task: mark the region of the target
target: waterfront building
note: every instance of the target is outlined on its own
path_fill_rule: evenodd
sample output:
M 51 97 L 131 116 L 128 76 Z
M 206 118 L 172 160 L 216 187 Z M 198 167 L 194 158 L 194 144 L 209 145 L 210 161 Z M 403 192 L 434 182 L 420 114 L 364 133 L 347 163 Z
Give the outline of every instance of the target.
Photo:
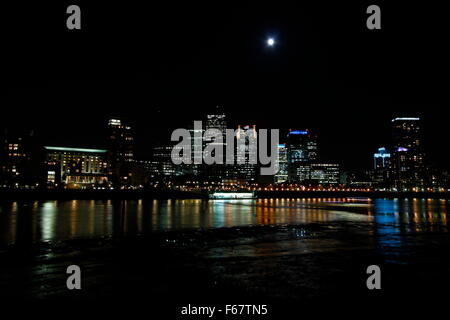
M 341 171 L 340 182 L 348 187 L 359 188 L 371 188 L 374 184 L 373 174 L 373 170 L 357 169 L 353 169 L 351 170 Z
M 277 183 L 283 183 L 287 181 L 288 179 L 288 166 L 287 149 L 286 144 L 279 144 L 278 147 L 278 159 L 276 165 L 277 169 L 278 167 L 278 171 L 275 175 L 274 178 L 274 182 Z
M 108 180 L 108 168 L 106 159 L 107 155 L 107 150 L 99 149 L 75 148 L 64 147 L 44 146 L 45 158 L 45 168 L 47 187 L 58 187 L 84 189 L 91 188 L 98 186 L 106 187 Z
M 239 180 L 243 180 L 247 182 L 252 182 L 256 180 L 257 172 L 257 136 L 256 125 L 249 125 L 241 126 L 239 125 L 236 131 L 236 150 L 235 157 L 236 159 L 234 167 L 234 178 Z
M 374 160 L 374 169 L 378 170 L 381 169 L 385 169 L 390 167 L 390 153 L 387 152 L 385 147 L 380 147 L 382 148 L 378 148 L 378 152 L 373 154 Z
M 420 118 L 404 117 L 400 117 L 392 119 L 392 134 L 393 144 L 391 162 L 391 168 L 393 180 L 393 187 L 400 191 L 412 190 L 416 188 L 421 189 L 424 187 L 424 181 L 423 177 L 424 171 L 424 157 L 422 145 Z
M 288 180 L 292 182 L 297 182 L 301 183 L 303 178 L 298 174 L 303 170 L 303 166 L 308 164 L 318 159 L 317 142 L 317 136 L 307 129 L 305 130 L 290 130 L 287 136 L 287 144 L 286 142 L 287 150 L 288 174 Z
M 216 106 L 215 111 L 215 112 L 207 114 L 206 119 L 207 117 L 206 121 L 205 130 L 212 129 L 217 129 L 222 132 L 222 133 L 225 137 L 226 130 L 227 128 L 226 115 L 222 107 L 220 106 Z M 212 137 L 208 134 L 205 136 L 205 140 L 210 141 L 211 141 Z
M 335 185 L 340 183 L 340 168 L 339 164 L 333 163 L 311 163 L 310 168 L 310 180 L 313 184 L 330 185 Z
M 37 186 L 38 180 L 38 165 L 35 163 L 38 161 L 36 152 L 34 152 L 36 145 L 33 131 L 19 130 L 7 130 L 5 129 L 0 138 L 1 139 L 0 158 L 0 187 L 7 188 L 33 188 Z
M 221 106 L 216 106 L 215 111 L 206 115 L 206 122 L 203 142 L 203 146 L 206 147 L 206 145 L 214 146 L 216 148 L 222 148 L 224 154 L 226 146 L 226 131 L 227 127 L 226 114 Z M 234 166 L 223 164 L 203 165 L 203 173 L 205 177 L 209 180 L 214 180 L 218 182 L 227 179 L 232 178 Z M 222 142 L 215 141 L 214 136 L 211 131 L 207 131 L 211 129 L 218 130 L 222 135 Z
M 204 148 L 203 140 L 204 128 L 197 129 L 192 126 L 189 131 L 191 138 L 191 159 L 192 163 L 189 165 L 185 165 L 185 171 L 187 175 L 196 176 L 197 178 L 203 175 L 203 146 Z
M 148 164 L 149 172 L 152 178 L 156 180 L 170 180 L 177 176 L 181 175 L 182 171 L 182 165 L 175 165 L 172 161 L 171 154 L 173 147 L 172 145 L 158 145 L 153 148 L 152 160 Z
M 109 165 L 108 172 L 110 179 L 114 186 L 118 187 L 123 186 L 129 186 L 133 184 L 133 172 L 134 150 L 134 135 L 131 127 L 122 120 L 117 118 L 110 118 L 108 122 L 108 140 L 109 144 L 108 151 L 108 163 Z
M 296 166 L 297 171 L 296 175 L 298 178 L 299 183 L 306 185 L 332 185 L 339 184 L 341 179 L 340 176 L 340 168 L 339 164 L 333 163 L 305 162 Z
M 387 187 L 390 182 L 390 178 L 391 174 L 390 170 L 391 166 L 391 154 L 387 152 L 386 147 L 380 147 L 377 152 L 373 154 L 374 166 L 372 175 L 372 179 L 374 183 L 378 184 L 378 186 L 383 188 Z
M 305 183 L 310 183 L 311 177 L 311 165 L 309 162 L 305 162 L 297 165 L 296 167 L 297 173 L 296 171 L 296 176 L 298 180 L 298 182 Z

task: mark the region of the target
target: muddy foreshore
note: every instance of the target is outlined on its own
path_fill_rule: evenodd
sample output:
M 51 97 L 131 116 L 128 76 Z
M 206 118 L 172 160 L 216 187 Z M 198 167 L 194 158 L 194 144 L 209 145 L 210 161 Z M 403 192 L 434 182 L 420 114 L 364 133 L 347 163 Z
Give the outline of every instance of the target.
M 270 315 L 290 315 L 300 310 L 320 306 L 356 305 L 370 307 L 377 304 L 400 305 L 402 301 L 440 301 L 440 289 L 448 287 L 450 267 L 450 242 L 447 233 L 429 235 L 420 233 L 404 238 L 401 248 L 389 246 L 389 242 L 380 241 L 362 224 L 332 223 L 326 226 L 315 224 L 296 226 L 264 226 L 161 232 L 145 236 L 71 240 L 52 243 L 48 242 L 25 245 L 18 244 L 0 249 L 0 298 L 5 304 L 43 306 L 54 305 L 77 305 L 81 308 L 100 308 L 112 313 L 142 304 L 158 313 L 165 312 L 168 319 L 177 318 L 180 306 L 189 304 L 206 305 L 244 304 L 268 304 Z M 382 291 L 369 291 L 366 286 L 366 267 L 374 263 L 382 268 Z M 73 264 L 79 265 L 82 271 L 82 290 L 71 290 L 66 289 L 66 267 Z M 325 308 L 320 312 L 331 312 L 332 308 Z

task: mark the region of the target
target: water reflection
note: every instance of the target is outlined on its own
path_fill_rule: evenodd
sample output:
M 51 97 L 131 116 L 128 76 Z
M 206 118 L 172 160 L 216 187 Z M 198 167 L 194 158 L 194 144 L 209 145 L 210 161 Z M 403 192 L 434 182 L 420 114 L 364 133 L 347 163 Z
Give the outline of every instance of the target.
M 381 199 L 374 200 L 375 222 L 375 231 L 378 249 L 383 254 L 395 258 L 405 253 L 413 246 L 422 242 L 424 238 L 420 236 L 433 233 L 445 234 L 448 233 L 447 212 L 448 200 L 420 199 L 395 199 L 391 200 Z
M 366 225 L 369 234 L 377 236 L 381 247 L 393 247 L 402 245 L 403 235 L 421 232 L 448 232 L 447 213 L 449 201 L 445 200 L 417 199 L 390 199 L 310 198 L 291 198 L 287 199 L 230 200 L 129 200 L 124 201 L 108 200 L 96 200 L 5 202 L 0 205 L 0 245 L 27 243 L 39 241 L 56 241 L 68 239 L 110 236 L 122 236 L 142 234 L 163 230 L 210 228 L 257 225 L 281 225 L 318 223 L 325 225 L 331 223 L 356 223 Z

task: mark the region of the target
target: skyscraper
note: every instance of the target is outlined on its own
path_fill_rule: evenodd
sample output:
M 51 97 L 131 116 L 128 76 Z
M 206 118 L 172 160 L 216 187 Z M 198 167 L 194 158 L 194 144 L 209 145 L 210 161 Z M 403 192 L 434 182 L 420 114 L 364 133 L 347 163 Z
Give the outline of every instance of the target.
M 173 147 L 172 145 L 160 145 L 153 147 L 152 159 L 155 165 L 154 170 L 151 175 L 161 180 L 168 180 L 173 179 L 177 175 L 179 175 L 181 171 L 181 167 L 174 164 L 171 158 L 171 154 Z
M 226 120 L 226 116 L 221 107 L 217 106 L 214 113 L 207 114 L 207 119 L 205 127 L 204 140 L 204 145 L 208 144 L 210 145 L 214 145 L 218 148 L 222 148 L 224 151 L 225 145 L 225 136 L 227 127 Z M 222 142 L 216 141 L 214 132 L 211 130 L 217 130 L 221 133 L 222 137 Z
M 423 188 L 424 182 L 423 178 L 424 168 L 424 156 L 422 146 L 420 120 L 419 118 L 406 117 L 392 118 L 392 134 L 393 142 L 391 168 L 392 169 L 394 186 L 398 190 L 410 190 L 414 188 Z
M 215 112 L 207 114 L 207 119 L 205 128 L 206 130 L 211 129 L 217 129 L 221 131 L 224 136 L 227 128 L 226 117 L 225 113 L 222 107 L 216 105 Z M 211 137 L 207 135 L 204 137 L 207 139 L 211 139 Z
M 225 113 L 222 107 L 216 105 L 215 112 L 207 114 L 207 118 L 205 127 L 204 140 L 204 146 L 208 145 L 212 146 L 216 149 L 222 149 L 222 154 L 225 154 L 226 143 L 225 138 L 227 126 L 226 117 Z M 232 173 L 231 166 L 224 164 L 203 165 L 204 169 L 204 174 L 210 178 L 214 177 L 216 181 L 221 181 L 224 179 L 229 178 Z M 216 141 L 215 136 L 210 129 L 218 130 L 222 135 L 222 141 Z M 205 157 L 209 156 L 207 151 L 205 151 Z
M 384 169 L 389 167 L 390 165 L 390 157 L 391 155 L 387 152 L 385 147 L 379 147 L 377 153 L 374 153 L 374 169 Z
M 203 172 L 203 147 L 204 147 L 203 143 L 203 139 L 204 129 L 202 128 L 196 128 L 195 129 L 193 125 L 189 130 L 191 138 L 191 151 L 192 149 L 191 159 L 192 163 L 186 166 L 188 174 L 195 176 L 198 178 L 202 176 Z
M 317 139 L 316 135 L 312 134 L 308 129 L 304 130 L 290 130 L 287 136 L 287 151 L 288 173 L 288 180 L 294 182 L 301 182 L 302 178 L 299 174 L 299 168 L 303 167 L 313 161 L 316 161 L 318 156 L 317 151 Z
M 109 142 L 109 148 L 108 157 L 109 167 L 108 174 L 109 172 L 111 182 L 116 186 L 128 186 L 132 184 L 132 168 L 134 157 L 134 139 L 133 132 L 130 126 L 125 124 L 121 119 L 116 118 L 112 118 L 108 120 Z
M 391 154 L 387 152 L 386 147 L 380 147 L 377 152 L 373 154 L 374 163 L 374 167 L 372 173 L 373 176 L 372 179 L 379 187 L 387 187 L 390 182 L 391 172 L 390 173 L 391 165 Z
M 246 125 L 244 126 L 238 126 L 236 133 L 236 155 L 235 174 L 235 178 L 244 180 L 248 182 L 256 181 L 257 167 L 257 138 L 256 125 Z
M 276 164 L 276 168 L 278 168 L 278 172 L 275 174 L 274 181 L 276 183 L 282 183 L 287 181 L 288 177 L 288 166 L 287 151 L 286 144 L 279 144 L 278 147 L 278 159 Z

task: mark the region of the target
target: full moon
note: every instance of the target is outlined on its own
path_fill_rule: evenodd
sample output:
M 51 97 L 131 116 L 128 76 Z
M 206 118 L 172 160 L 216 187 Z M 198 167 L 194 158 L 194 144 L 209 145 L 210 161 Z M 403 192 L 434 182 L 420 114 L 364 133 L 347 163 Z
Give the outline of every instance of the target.
M 268 38 L 267 41 L 267 45 L 270 46 L 274 46 L 275 42 L 274 38 Z

